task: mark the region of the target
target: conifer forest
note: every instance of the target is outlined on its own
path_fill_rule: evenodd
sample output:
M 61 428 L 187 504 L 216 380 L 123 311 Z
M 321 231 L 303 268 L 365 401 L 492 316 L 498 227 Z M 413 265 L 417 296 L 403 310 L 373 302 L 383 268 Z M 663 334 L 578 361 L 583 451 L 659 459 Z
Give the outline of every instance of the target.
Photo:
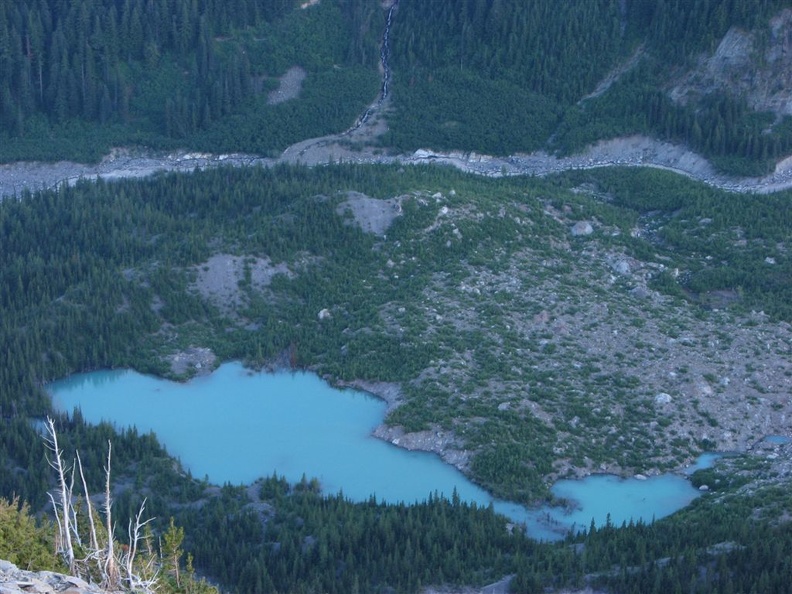
M 143 155 L 153 162 L 173 154 L 214 155 L 212 165 L 184 171 L 25 183 L 0 198 L 0 557 L 23 570 L 79 571 L 87 580 L 108 584 L 110 564 L 88 565 L 99 554 L 128 563 L 130 592 L 363 593 L 477 592 L 494 583 L 511 592 L 716 593 L 792 593 L 792 425 L 792 191 L 785 159 L 792 154 L 792 84 L 783 75 L 792 16 L 790 0 L 17 0 L 0 2 L 0 176 L 15 181 L 47 167 L 95 166 L 117 153 Z M 685 475 L 699 494 L 692 503 L 662 519 L 592 524 L 552 542 L 535 539 L 527 527 L 454 494 L 429 493 L 418 503 L 354 502 L 309 475 L 294 483 L 275 472 L 246 485 L 214 484 L 171 455 L 155 434 L 55 410 L 48 385 L 77 373 L 122 368 L 186 383 L 226 361 L 241 361 L 252 373 L 286 369 L 313 372 L 329 383 L 394 394 L 376 437 L 436 454 L 495 497 L 532 508 L 577 505 L 553 494 L 554 482 L 594 475 Z M 481 170 L 491 159 L 559 161 L 603 143 L 634 139 L 687 151 L 674 162 L 594 162 L 533 176 Z M 205 287 L 216 262 L 239 264 L 220 290 Z M 71 493 L 56 463 L 61 452 L 66 464 L 80 453 Z M 196 349 L 211 354 L 209 368 L 173 364 Z M 705 451 L 721 455 L 712 466 L 683 473 Z M 107 492 L 118 531 L 105 528 Z M 691 174 L 692 154 L 707 165 Z M 76 544 L 63 545 L 70 522 Z

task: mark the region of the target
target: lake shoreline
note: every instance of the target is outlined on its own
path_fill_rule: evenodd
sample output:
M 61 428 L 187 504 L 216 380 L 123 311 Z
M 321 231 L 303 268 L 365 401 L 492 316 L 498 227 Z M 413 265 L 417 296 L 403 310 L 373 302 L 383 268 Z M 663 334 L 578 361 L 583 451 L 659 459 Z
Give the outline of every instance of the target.
M 663 517 L 680 509 L 701 495 L 685 476 L 672 473 L 641 479 L 595 473 L 582 480 L 565 479 L 553 482 L 548 497 L 532 502 L 500 500 L 464 473 L 430 452 L 411 454 L 401 441 L 372 440 L 372 430 L 384 417 L 387 404 L 373 393 L 336 388 L 315 372 L 280 368 L 277 372 L 251 370 L 238 361 L 221 364 L 209 374 L 192 377 L 188 384 L 123 369 L 76 374 L 48 385 L 55 409 L 65 412 L 79 408 L 84 419 L 93 424 L 104 422 L 154 433 L 161 444 L 195 476 L 206 476 L 214 484 L 250 485 L 275 473 L 293 483 L 304 477 L 316 478 L 325 496 L 340 493 L 352 501 L 366 502 L 373 496 L 384 502 L 410 504 L 440 494 L 450 500 L 455 492 L 461 500 L 485 507 L 489 506 L 515 523 L 524 524 L 532 538 L 556 540 L 568 531 L 588 528 L 592 517 L 601 525 L 612 515 L 615 522 Z

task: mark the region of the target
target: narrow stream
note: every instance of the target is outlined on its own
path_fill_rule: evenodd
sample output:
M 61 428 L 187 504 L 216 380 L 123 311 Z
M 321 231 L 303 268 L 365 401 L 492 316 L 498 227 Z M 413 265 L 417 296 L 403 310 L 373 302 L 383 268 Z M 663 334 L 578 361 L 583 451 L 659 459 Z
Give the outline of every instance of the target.
M 389 86 L 391 75 L 391 71 L 389 62 L 390 56 L 390 34 L 393 14 L 398 5 L 399 0 L 396 0 L 390 8 L 388 12 L 381 50 L 381 61 L 383 69 L 383 78 L 381 96 L 378 102 L 379 105 L 386 99 L 389 93 Z
M 358 120 L 354 126 L 343 134 L 347 135 L 358 129 L 367 122 L 370 117 L 384 102 L 388 98 L 391 75 L 390 61 L 390 35 L 392 24 L 393 14 L 397 6 L 399 0 L 395 1 L 388 10 L 383 38 L 380 50 L 380 58 L 383 74 L 380 95 L 375 104 L 369 106 Z

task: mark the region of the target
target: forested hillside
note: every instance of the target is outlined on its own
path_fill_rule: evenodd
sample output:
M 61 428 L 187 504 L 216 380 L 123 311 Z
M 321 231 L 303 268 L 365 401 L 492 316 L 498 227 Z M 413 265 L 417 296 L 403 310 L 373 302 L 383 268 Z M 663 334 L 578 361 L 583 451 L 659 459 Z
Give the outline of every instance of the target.
M 314 168 L 267 161 L 268 167 L 223 166 L 220 156 L 209 170 L 112 181 L 77 181 L 40 192 L 19 191 L 0 201 L 0 556 L 27 550 L 27 562 L 49 566 L 55 528 L 30 516 L 45 517 L 54 479 L 41 437 L 41 418 L 53 415 L 67 459 L 79 449 L 89 491 L 102 491 L 107 442 L 113 442 L 115 516 L 123 527 L 146 497 L 153 537 L 163 536 L 174 515 L 198 570 L 230 593 L 413 592 L 427 586 L 479 586 L 507 578 L 514 593 L 590 587 L 618 592 L 790 592 L 792 445 L 764 439 L 789 435 L 792 375 L 792 194 L 733 194 L 656 169 L 607 167 L 538 177 L 478 176 L 435 166 L 333 163 Z M 376 132 L 332 139 L 354 157 L 376 163 L 385 152 L 430 148 L 506 155 L 526 151 L 571 152 L 599 139 L 638 133 L 691 146 L 725 171 L 759 173 L 792 151 L 792 118 L 761 109 L 734 87 L 707 85 L 679 94 L 730 32 L 739 31 L 759 70 L 787 37 L 792 12 L 768 25 L 791 0 L 318 0 L 0 0 L 0 160 L 98 159 L 113 146 L 277 154 L 295 142 L 347 130 L 379 95 L 384 73 L 393 85 L 378 107 Z M 313 371 L 331 383 L 389 387 L 397 394 L 376 437 L 438 454 L 496 497 L 528 505 L 559 504 L 549 488 L 557 480 L 605 472 L 625 476 L 680 472 L 705 450 L 735 452 L 690 479 L 703 495 L 681 513 L 649 525 L 603 526 L 554 544 L 540 543 L 492 510 L 429 494 L 423 504 L 354 503 L 327 492 L 310 476 L 294 485 L 275 475 L 241 487 L 195 479 L 150 433 L 84 422 L 81 413 L 55 414 L 46 385 L 77 372 L 120 367 L 187 381 L 196 365 L 174 366 L 196 350 L 214 363 L 238 359 L 252 370 L 288 368 Z M 268 100 L 285 73 L 305 76 L 286 102 Z M 204 283 L 219 263 L 226 276 Z M 389 14 L 389 47 L 380 48 Z
M 163 0 L 85 0 L 81 1 L 27 0 L 0 3 L 0 160 L 62 158 L 97 159 L 113 144 L 141 144 L 164 147 L 205 145 L 209 150 L 242 150 L 266 153 L 303 138 L 346 129 L 377 92 L 376 68 L 382 14 L 375 3 L 364 0 L 325 3 L 300 11 L 293 0 Z M 267 92 L 277 86 L 277 78 L 296 65 L 308 72 L 301 102 L 267 106 Z M 245 130 L 227 118 L 245 113 Z
M 784 0 L 747 3 L 729 0 L 676 1 L 602 0 L 587 2 L 452 0 L 445 2 L 404 2 L 400 3 L 393 36 L 393 57 L 396 73 L 394 92 L 396 114 L 391 120 L 391 133 L 384 142 L 406 150 L 426 146 L 438 149 L 459 149 L 501 154 L 545 148 L 571 152 L 599 139 L 639 133 L 688 144 L 712 158 L 718 166 L 740 174 L 763 172 L 771 160 L 792 150 L 792 128 L 788 117 L 779 122 L 773 113 L 756 113 L 741 96 L 715 89 L 695 104 L 682 105 L 668 97 L 669 80 L 692 67 L 701 53 L 712 52 L 731 27 L 757 31 L 762 40 L 769 37 L 769 18 L 791 4 Z M 597 84 L 622 66 L 625 71 L 612 79 L 613 85 L 597 90 Z
M 732 196 L 654 169 L 578 172 L 543 181 L 518 178 L 484 179 L 441 168 L 342 166 L 285 168 L 231 168 L 116 182 L 88 182 L 0 202 L 0 306 L 0 423 L 0 497 L 19 496 L 39 510 L 52 484 L 34 419 L 52 411 L 45 383 L 78 371 L 121 366 L 172 377 L 171 358 L 196 346 L 211 350 L 219 360 L 242 359 L 255 369 L 268 363 L 307 368 L 332 379 L 386 381 L 400 385 L 404 401 L 387 420 L 407 433 L 450 434 L 452 447 L 468 458 L 468 475 L 498 496 L 524 502 L 544 501 L 554 478 L 606 469 L 627 474 L 680 468 L 702 449 L 725 449 L 786 428 L 789 367 L 789 309 L 788 196 Z M 118 517 L 130 515 L 145 495 L 153 517 L 177 515 L 199 568 L 237 591 L 381 591 L 390 587 L 410 593 L 425 583 L 481 583 L 517 572 L 519 591 L 582 581 L 588 573 L 643 591 L 692 580 L 709 547 L 727 539 L 747 548 L 727 551 L 743 566 L 730 577 L 741 585 L 761 566 L 778 585 L 784 579 L 783 547 L 764 552 L 758 534 L 786 543 L 786 532 L 772 521 L 787 510 L 777 491 L 788 470 L 749 455 L 746 462 L 770 477 L 762 496 L 729 509 L 704 507 L 704 517 L 723 520 L 717 532 L 703 519 L 694 533 L 672 526 L 662 539 L 653 530 L 606 531 L 584 557 L 567 548 L 540 548 L 518 532 L 509 538 L 503 520 L 484 510 L 437 501 L 416 509 L 322 499 L 310 478 L 295 487 L 275 478 L 256 489 L 219 490 L 184 473 L 152 436 L 85 425 L 79 414 L 57 420 L 65 449 L 80 449 L 91 491 L 101 489 L 102 458 L 108 438 L 114 442 Z M 245 270 L 230 285 L 239 299 L 220 301 L 200 291 L 198 280 L 214 256 L 241 257 Z M 400 206 L 387 233 L 365 232 L 349 209 L 350 199 Z M 615 564 L 625 567 L 682 554 L 666 573 L 606 573 Z M 740 468 L 705 475 L 715 491 L 751 483 Z M 265 288 L 253 282 L 253 270 L 268 261 L 282 269 Z M 581 216 L 597 225 L 590 236 L 572 237 L 569 229 Z M 718 573 L 700 576 L 702 593 L 721 584 Z M 673 392 L 673 407 L 658 405 L 656 395 L 661 388 Z M 761 524 L 744 511 L 746 505 L 766 509 Z M 644 551 L 631 554 L 635 537 Z
M 420 148 L 455 149 L 501 155 L 544 149 L 568 153 L 603 138 L 639 133 L 692 146 L 722 170 L 744 175 L 765 172 L 776 159 L 792 151 L 792 123 L 782 110 L 761 107 L 744 88 L 771 82 L 774 69 L 784 72 L 783 46 L 788 23 L 771 29 L 770 19 L 789 6 L 789 0 L 767 0 L 749 3 L 730 0 L 671 1 L 607 0 L 580 2 L 477 0 L 420 1 L 400 0 L 394 13 L 389 57 L 393 81 L 388 133 L 378 140 L 383 147 L 403 151 Z M 304 7 L 294 0 L 166 0 L 87 0 L 81 1 L 27 0 L 0 5 L 0 160 L 73 158 L 93 161 L 120 144 L 276 155 L 292 142 L 346 130 L 377 95 L 378 65 L 387 7 L 374 0 L 324 0 Z M 714 53 L 726 35 L 737 31 L 749 41 L 724 76 L 737 82 L 705 85 L 689 97 L 679 89 L 680 81 L 695 80 L 703 60 Z M 278 105 L 268 104 L 267 93 L 278 86 L 278 78 L 294 66 L 307 72 L 298 97 Z

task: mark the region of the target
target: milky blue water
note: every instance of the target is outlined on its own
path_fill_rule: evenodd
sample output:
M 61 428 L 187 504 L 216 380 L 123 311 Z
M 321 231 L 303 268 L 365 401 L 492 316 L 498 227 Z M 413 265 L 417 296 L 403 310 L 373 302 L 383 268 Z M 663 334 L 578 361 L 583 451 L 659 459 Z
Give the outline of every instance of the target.
M 714 452 L 708 452 L 699 456 L 695 462 L 689 466 L 684 471 L 686 475 L 691 475 L 699 470 L 710 468 L 716 461 L 724 456 L 724 453 Z
M 774 444 L 778 445 L 782 445 L 790 443 L 790 438 L 786 436 L 782 435 L 769 435 L 764 438 L 764 441 Z
M 598 526 L 604 525 L 609 516 L 614 525 L 619 526 L 624 522 L 641 519 L 648 522 L 669 515 L 687 505 L 700 494 L 685 478 L 672 475 L 653 476 L 643 480 L 633 478 L 621 479 L 612 475 L 592 475 L 583 480 L 565 480 L 557 482 L 552 488 L 552 492 L 559 497 L 575 501 L 577 505 L 573 511 L 569 513 L 556 509 L 552 515 L 557 520 L 573 526 L 575 530 L 588 529 L 593 517 Z
M 569 510 L 555 508 L 531 511 L 510 502 L 498 501 L 432 453 L 409 452 L 370 436 L 373 429 L 384 419 L 386 403 L 362 392 L 334 389 L 314 375 L 305 373 L 253 373 L 236 363 L 226 363 L 211 374 L 182 384 L 127 371 L 103 371 L 77 375 L 49 385 L 55 407 L 68 413 L 79 407 L 87 422 L 109 421 L 120 427 L 135 426 L 141 432 L 153 431 L 167 448 L 193 475 L 217 483 L 246 484 L 275 472 L 296 483 L 304 476 L 319 479 L 325 494 L 342 493 L 353 501 L 366 501 L 372 494 L 382 501 L 414 503 L 437 493 L 450 497 L 455 489 L 462 500 L 484 505 L 493 504 L 496 510 L 516 521 L 525 522 L 531 535 L 544 539 L 556 539 L 570 528 L 588 528 L 592 518 L 601 526 L 610 513 L 611 522 L 659 518 L 682 508 L 700 494 L 685 478 L 670 474 L 643 481 L 601 475 L 578 481 L 561 481 L 552 487 L 553 494 L 576 502 Z

